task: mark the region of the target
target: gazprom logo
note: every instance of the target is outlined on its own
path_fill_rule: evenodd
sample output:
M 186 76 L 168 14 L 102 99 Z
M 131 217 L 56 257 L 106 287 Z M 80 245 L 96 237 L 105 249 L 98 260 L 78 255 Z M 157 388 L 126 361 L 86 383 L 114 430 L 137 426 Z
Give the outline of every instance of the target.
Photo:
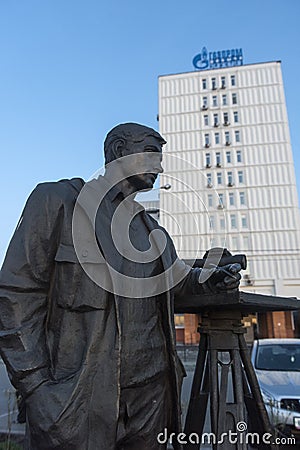
M 236 66 L 243 65 L 243 56 L 242 49 L 236 49 L 208 52 L 207 48 L 203 46 L 202 52 L 196 55 L 193 59 L 193 64 L 196 69 L 201 70 L 219 68 Z

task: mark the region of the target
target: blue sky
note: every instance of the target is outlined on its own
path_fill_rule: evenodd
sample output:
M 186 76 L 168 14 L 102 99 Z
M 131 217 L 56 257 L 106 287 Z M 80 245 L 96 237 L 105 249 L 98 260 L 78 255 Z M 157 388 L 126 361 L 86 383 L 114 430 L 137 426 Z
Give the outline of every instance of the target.
M 0 0 L 0 121 L 1 191 L 0 262 L 28 195 L 38 182 L 78 176 L 88 178 L 102 163 L 102 144 L 107 131 L 120 122 L 135 121 L 157 128 L 158 96 L 157 79 L 159 75 L 193 70 L 192 59 L 205 46 L 210 50 L 243 48 L 245 64 L 268 61 L 281 60 L 299 193 L 300 181 L 300 130 L 299 121 L 300 87 L 299 81 L 300 65 L 298 45 L 300 41 L 300 2 L 296 0 L 209 1 L 193 0 L 154 0 L 147 2 L 135 0 Z

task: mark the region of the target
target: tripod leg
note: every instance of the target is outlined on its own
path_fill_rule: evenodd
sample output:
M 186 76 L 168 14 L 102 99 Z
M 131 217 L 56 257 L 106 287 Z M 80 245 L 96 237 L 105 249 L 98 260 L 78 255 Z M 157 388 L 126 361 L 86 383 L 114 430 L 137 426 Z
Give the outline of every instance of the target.
M 218 422 L 219 400 L 219 394 L 218 371 L 218 360 L 217 356 L 218 354 L 217 350 L 211 348 L 209 354 L 209 365 L 210 387 L 210 407 L 211 425 L 211 429 L 215 436 L 219 435 L 218 434 Z
M 259 386 L 254 369 L 251 363 L 250 357 L 246 343 L 243 335 L 240 335 L 239 338 L 240 351 L 241 357 L 244 367 L 246 378 L 249 384 L 250 388 L 257 410 L 259 418 L 261 422 L 262 428 L 264 433 L 269 433 L 274 436 L 274 433 L 271 426 L 267 412 L 265 408 Z M 272 449 L 276 449 L 278 445 L 274 444 L 264 446 L 259 448 Z
M 249 389 L 249 387 L 244 370 L 242 372 L 243 377 L 244 399 L 248 416 L 247 423 L 248 421 L 248 430 L 253 436 L 253 444 L 258 441 L 257 435 L 259 436 L 263 435 L 264 431 L 262 423 L 260 419 L 259 412 L 255 401 Z
M 243 385 L 243 376 L 241 364 L 240 353 L 238 349 L 234 349 L 231 351 L 232 363 L 233 361 L 232 368 L 232 377 L 233 389 L 235 408 L 235 427 L 238 433 L 238 429 L 237 424 L 240 423 L 245 422 L 244 392 Z M 237 443 L 237 450 L 243 450 L 247 449 L 246 443 L 242 440 Z
M 188 436 L 192 433 L 197 433 L 199 440 L 202 434 L 205 420 L 208 398 L 209 395 L 208 390 L 208 368 L 206 363 L 207 349 L 207 334 L 202 334 L 200 339 L 198 355 L 192 384 L 191 393 L 184 429 L 185 434 Z M 190 443 L 184 446 L 186 450 L 199 449 L 199 445 Z M 205 368 L 204 381 L 203 376 L 204 370 Z M 203 389 L 200 388 L 202 384 Z
M 219 440 L 221 434 L 225 432 L 226 428 L 226 415 L 227 397 L 228 383 L 229 371 L 231 363 L 232 362 L 228 363 L 221 363 L 221 370 L 220 395 L 219 400 L 218 423 L 218 438 Z
M 243 377 L 239 350 L 235 349 L 231 352 L 233 364 L 232 367 L 232 372 L 234 392 L 234 400 L 236 405 L 237 411 L 237 417 L 239 421 L 245 421 L 245 416 L 243 396 L 244 392 L 243 387 Z

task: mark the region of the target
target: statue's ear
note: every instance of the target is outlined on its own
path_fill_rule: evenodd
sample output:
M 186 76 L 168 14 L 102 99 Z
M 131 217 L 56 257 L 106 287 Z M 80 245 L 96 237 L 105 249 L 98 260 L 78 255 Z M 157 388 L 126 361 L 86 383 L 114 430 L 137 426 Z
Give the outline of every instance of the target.
M 118 138 L 114 140 L 112 144 L 112 148 L 111 149 L 114 156 L 114 159 L 117 159 L 125 155 L 126 143 L 125 139 L 119 138 Z

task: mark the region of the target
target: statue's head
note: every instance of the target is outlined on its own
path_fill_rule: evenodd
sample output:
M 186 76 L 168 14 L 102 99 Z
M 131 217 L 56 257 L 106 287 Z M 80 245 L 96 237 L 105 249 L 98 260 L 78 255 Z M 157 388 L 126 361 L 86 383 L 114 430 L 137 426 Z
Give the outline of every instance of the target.
M 128 179 L 132 184 L 135 184 L 137 189 L 151 189 L 158 174 L 163 171 L 161 166 L 162 154 L 162 147 L 166 142 L 158 132 L 149 127 L 135 123 L 124 123 L 113 128 L 107 135 L 104 143 L 105 165 L 114 168 L 114 161 L 118 164 L 118 168 L 122 168 L 124 174 L 124 178 Z
M 123 123 L 125 124 L 120 124 L 115 127 L 108 133 L 104 142 L 104 147 L 105 165 L 120 157 L 125 156 L 125 154 L 129 154 L 133 144 L 138 144 L 143 142 L 147 136 L 151 136 L 159 142 L 161 146 L 167 143 L 158 132 L 151 128 L 144 125 L 139 124 L 135 123 Z M 142 152 L 142 145 L 141 150 Z

